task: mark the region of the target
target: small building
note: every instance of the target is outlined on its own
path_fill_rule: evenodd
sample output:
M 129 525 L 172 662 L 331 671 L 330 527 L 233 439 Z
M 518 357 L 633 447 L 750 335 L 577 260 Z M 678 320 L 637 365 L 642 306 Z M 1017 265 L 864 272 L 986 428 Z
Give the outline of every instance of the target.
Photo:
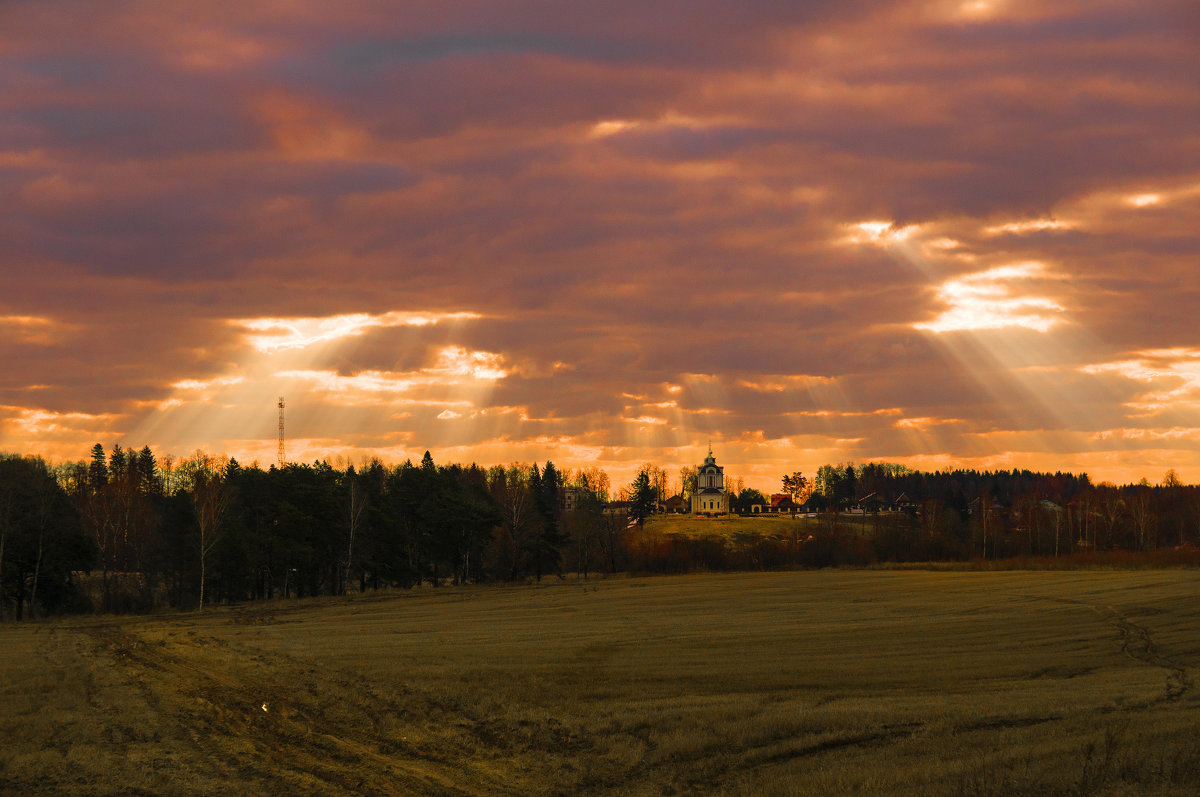
M 877 514 L 884 508 L 885 502 L 876 492 L 872 492 L 858 499 L 855 504 L 856 508 L 861 512 L 865 514 Z
M 628 516 L 632 510 L 633 506 L 633 501 L 611 501 L 604 504 L 602 510 L 605 515 L 616 516 Z
M 729 493 L 725 490 L 723 468 L 717 464 L 710 448 L 704 463 L 697 470 L 695 490 L 691 497 L 691 508 L 692 514 L 712 515 L 729 513 Z
M 591 491 L 578 485 L 570 484 L 562 487 L 560 491 L 560 509 L 564 512 L 569 512 L 578 508 L 591 493 Z
M 662 505 L 664 513 L 672 514 L 685 514 L 688 506 L 683 496 L 678 494 L 667 499 Z
M 904 512 L 910 514 L 915 514 L 918 508 L 916 502 L 909 498 L 906 493 L 902 493 L 892 501 L 890 506 L 892 511 Z
M 776 513 L 787 513 L 791 514 L 796 511 L 797 505 L 790 495 L 784 494 L 772 494 L 770 497 L 771 506 L 770 511 Z

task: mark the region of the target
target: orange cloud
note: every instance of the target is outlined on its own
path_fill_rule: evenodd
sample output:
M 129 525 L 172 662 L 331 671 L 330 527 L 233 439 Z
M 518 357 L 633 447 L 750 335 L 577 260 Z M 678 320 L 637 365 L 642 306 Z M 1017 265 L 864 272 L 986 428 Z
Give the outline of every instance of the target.
M 169 7 L 117 0 L 103 8 L 30 2 L 6 7 L 0 33 L 0 231 L 6 244 L 0 446 L 75 458 L 98 440 L 179 452 L 199 447 L 273 461 L 276 396 L 287 393 L 292 457 L 419 457 L 427 447 L 446 459 L 601 464 L 623 480 L 637 463 L 696 464 L 712 439 L 721 462 L 770 490 L 781 472 L 832 462 L 883 458 L 925 465 L 1084 468 L 1105 479 L 1166 465 L 1197 479 L 1194 367 L 1200 143 L 1195 135 L 1195 19 L 1178 4 L 938 0 L 932 2 L 741 4 L 719 0 L 684 16 L 668 6 L 615 0 L 599 15 L 511 0 L 472 6 L 414 0 L 400 16 L 371 3 L 211 6 L 186 0 Z

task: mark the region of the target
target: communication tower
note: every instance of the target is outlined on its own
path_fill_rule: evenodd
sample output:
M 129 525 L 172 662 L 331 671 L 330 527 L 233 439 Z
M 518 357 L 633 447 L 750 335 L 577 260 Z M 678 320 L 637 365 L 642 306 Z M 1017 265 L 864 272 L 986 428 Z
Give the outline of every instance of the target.
M 278 462 L 278 466 L 281 470 L 285 464 L 285 442 L 284 421 L 285 401 L 283 395 L 278 398 L 278 450 L 277 454 Z

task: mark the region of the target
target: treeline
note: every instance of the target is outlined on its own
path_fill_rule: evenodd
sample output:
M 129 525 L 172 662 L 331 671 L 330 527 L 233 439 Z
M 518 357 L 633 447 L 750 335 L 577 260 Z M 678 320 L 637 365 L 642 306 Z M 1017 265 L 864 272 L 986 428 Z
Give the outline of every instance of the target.
M 780 490 L 794 502 L 793 521 L 764 520 L 759 531 L 692 536 L 645 533 L 631 536 L 628 546 L 632 569 L 649 572 L 677 572 L 843 566 L 920 562 L 1020 561 L 1029 566 L 1082 563 L 1200 564 L 1200 488 L 1183 484 L 1171 470 L 1157 486 L 1144 482 L 1134 485 L 1093 484 L 1086 474 L 961 470 L 927 473 L 891 463 L 822 465 L 811 478 L 797 472 L 783 476 Z M 731 499 L 732 510 L 747 516 L 763 509 L 768 500 L 757 490 L 745 489 Z
M 71 611 L 91 608 L 79 604 L 74 574 L 91 569 L 98 557 L 95 542 L 83 533 L 78 512 L 42 460 L 0 454 L 0 618 L 10 611 L 20 621 L 30 605 L 47 612 Z
M 1111 552 L 1190 551 L 1200 545 L 1200 489 L 1183 484 L 1170 472 L 1160 485 L 1093 485 L 1085 475 L 961 470 L 926 474 L 887 464 L 823 466 L 811 481 L 798 473 L 784 477 L 783 490 L 816 514 L 783 524 L 765 520 L 759 532 L 701 538 L 658 534 L 640 523 L 658 507 L 653 482 L 644 468 L 623 494 L 632 500 L 606 505 L 608 480 L 601 470 L 562 473 L 552 463 L 490 467 L 435 464 L 428 452 L 420 463 L 386 466 L 378 461 L 336 469 L 325 461 L 264 469 L 204 454 L 160 462 L 150 449 L 105 451 L 98 443 L 89 460 L 50 468 L 39 459 L 0 455 L 0 617 L 69 611 L 144 611 L 159 607 L 196 608 L 206 604 L 321 595 L 390 587 L 532 580 L 569 573 L 674 572 L 1062 556 Z
M 784 478 L 785 487 L 806 492 L 798 496 L 806 508 L 819 511 L 825 528 L 842 533 L 826 534 L 830 557 L 862 562 L 985 559 L 1172 550 L 1190 551 L 1200 547 L 1200 488 L 1183 484 L 1171 470 L 1157 486 L 1144 481 L 1135 485 L 1092 484 L 1086 474 L 962 470 L 926 473 L 887 463 L 864 464 L 824 465 L 810 482 L 797 473 Z M 836 554 L 838 544 L 853 550 Z
M 798 517 L 763 519 L 759 531 L 691 536 L 647 532 L 631 535 L 628 546 L 632 569 L 663 573 L 839 566 L 865 566 L 880 563 L 939 562 L 1019 562 L 1026 566 L 1070 566 L 1081 564 L 1200 565 L 1200 488 L 1183 484 L 1171 470 L 1158 485 L 1093 485 L 1085 474 L 960 470 L 926 473 L 887 463 L 823 465 L 811 479 L 798 472 L 783 476 L 782 492 L 794 500 Z M 764 498 L 755 490 L 743 490 L 733 507 L 747 514 Z
M 1055 473 L 1040 473 L 1027 470 L 993 471 L 960 470 L 929 472 L 914 471 L 900 464 L 882 462 L 862 464 L 821 465 L 811 483 L 803 479 L 798 488 L 811 487 L 810 503 L 823 509 L 848 509 L 869 496 L 882 505 L 891 505 L 904 497 L 914 503 L 934 499 L 965 513 L 970 502 L 986 495 L 993 501 L 1010 505 L 1029 495 L 1065 503 L 1093 487 L 1087 474 Z M 1166 477 L 1177 485 L 1179 480 L 1172 473 Z M 789 485 L 785 476 L 785 488 L 797 489 L 794 485 Z
M 159 463 L 150 449 L 105 451 L 97 444 L 90 460 L 49 470 L 41 460 L 6 456 L 0 464 L 0 608 L 20 618 L 32 604 L 44 612 L 68 610 L 141 611 L 159 607 L 194 608 L 207 603 L 336 594 L 379 587 L 533 579 L 575 571 L 582 574 L 629 568 L 624 548 L 625 519 L 603 513 L 608 478 L 594 470 L 564 475 L 552 463 L 487 468 L 435 464 L 428 452 L 421 463 L 388 467 L 377 461 L 340 470 L 324 462 L 263 469 L 199 453 L 178 462 Z M 92 571 L 83 591 L 77 573 Z M 570 491 L 572 505 L 564 509 L 564 495 Z

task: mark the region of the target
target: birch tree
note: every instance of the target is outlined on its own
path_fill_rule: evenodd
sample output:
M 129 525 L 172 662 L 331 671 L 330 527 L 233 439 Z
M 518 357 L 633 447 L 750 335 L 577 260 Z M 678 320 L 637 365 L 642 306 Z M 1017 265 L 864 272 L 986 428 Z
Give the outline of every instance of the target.
M 191 478 L 192 493 L 198 532 L 198 547 L 200 575 L 199 594 L 199 610 L 204 608 L 208 557 L 221 538 L 221 521 L 229 502 L 229 491 L 226 486 L 221 460 L 209 454 L 198 452 L 184 465 Z
M 360 484 L 352 465 L 347 471 L 346 476 L 348 483 L 349 504 L 348 509 L 348 522 L 349 534 L 342 589 L 342 594 L 347 594 L 353 559 L 353 550 L 355 537 L 360 524 L 362 515 L 367 505 L 367 494 Z

